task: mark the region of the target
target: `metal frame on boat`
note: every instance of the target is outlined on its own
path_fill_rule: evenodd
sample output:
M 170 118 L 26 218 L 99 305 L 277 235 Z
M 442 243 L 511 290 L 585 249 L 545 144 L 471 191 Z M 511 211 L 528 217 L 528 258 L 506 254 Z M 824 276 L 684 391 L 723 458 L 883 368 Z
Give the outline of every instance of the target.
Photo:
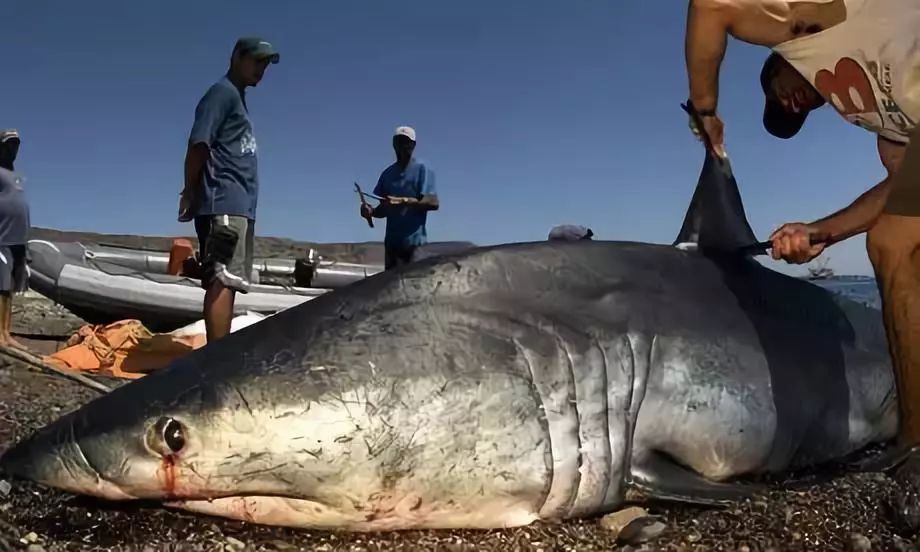
M 383 271 L 383 265 L 348 263 L 325 259 L 318 256 L 311 248 L 301 263 L 311 267 L 308 285 L 312 288 L 336 288 L 341 287 Z M 147 272 L 166 274 L 169 262 L 169 252 L 138 249 L 106 244 L 87 246 L 86 254 L 88 258 Z M 261 278 L 272 277 L 294 277 L 298 261 L 292 258 L 254 258 L 253 269 Z

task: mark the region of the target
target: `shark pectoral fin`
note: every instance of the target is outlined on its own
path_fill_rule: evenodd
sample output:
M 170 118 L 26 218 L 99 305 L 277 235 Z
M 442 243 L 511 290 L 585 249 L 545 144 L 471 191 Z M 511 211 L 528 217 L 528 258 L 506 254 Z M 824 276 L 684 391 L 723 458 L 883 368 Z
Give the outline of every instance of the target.
M 754 484 L 740 484 L 711 481 L 693 472 L 661 454 L 651 453 L 634 462 L 632 466 L 627 499 L 648 499 L 672 502 L 678 502 L 708 506 L 721 506 L 750 497 L 765 488 Z
M 869 472 L 888 473 L 896 470 L 909 459 L 920 456 L 920 445 L 911 447 L 899 447 L 893 444 L 885 449 L 875 454 L 865 458 L 849 462 L 845 465 L 850 471 L 859 472 Z

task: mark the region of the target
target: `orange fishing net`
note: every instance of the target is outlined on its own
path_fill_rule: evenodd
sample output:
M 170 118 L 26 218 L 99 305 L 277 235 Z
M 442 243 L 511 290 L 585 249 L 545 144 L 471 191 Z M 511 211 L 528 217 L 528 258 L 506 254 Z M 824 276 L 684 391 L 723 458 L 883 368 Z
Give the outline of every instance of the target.
M 105 325 L 85 325 L 65 343 L 65 348 L 53 354 L 44 357 L 45 361 L 59 368 L 77 371 L 85 371 L 123 378 L 136 379 L 206 344 L 206 335 L 200 334 L 179 336 L 170 334 L 157 334 L 150 331 L 138 320 L 124 320 Z

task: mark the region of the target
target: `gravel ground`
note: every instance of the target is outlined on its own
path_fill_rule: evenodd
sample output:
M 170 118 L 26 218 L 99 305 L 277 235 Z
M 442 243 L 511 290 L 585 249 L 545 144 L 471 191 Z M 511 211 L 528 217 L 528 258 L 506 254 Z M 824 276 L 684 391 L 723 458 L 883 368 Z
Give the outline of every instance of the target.
M 34 291 L 29 291 L 14 298 L 12 312 L 12 331 L 19 335 L 24 335 L 35 338 L 58 338 L 71 335 L 82 326 L 85 322 L 62 306 L 56 304 Z
M 520 550 L 637 550 L 627 544 L 617 543 L 615 534 L 603 528 L 597 519 L 553 524 L 539 523 L 524 528 L 490 531 L 422 531 L 376 534 L 339 534 L 266 527 L 165 509 L 153 504 L 113 504 L 71 495 L 13 480 L 8 494 L 0 482 L 0 549 L 47 550 Z M 824 473 L 821 481 L 791 489 L 777 487 L 764 496 L 720 510 L 671 505 L 648 506 L 649 513 L 661 516 L 666 531 L 640 547 L 644 550 L 920 550 L 912 529 L 920 523 L 920 495 L 912 481 L 920 481 L 920 475 L 896 480 L 881 474 Z M 94 398 L 97 392 L 60 376 L 42 373 L 0 356 L 0 451 L 38 427 Z M 21 304 L 22 319 L 66 328 L 80 322 L 47 302 L 35 298 Z M 28 335 L 45 335 L 46 341 L 23 340 L 53 350 L 45 332 L 27 328 Z M 903 473 L 920 474 L 919 462 Z M 99 378 L 112 385 L 120 382 Z

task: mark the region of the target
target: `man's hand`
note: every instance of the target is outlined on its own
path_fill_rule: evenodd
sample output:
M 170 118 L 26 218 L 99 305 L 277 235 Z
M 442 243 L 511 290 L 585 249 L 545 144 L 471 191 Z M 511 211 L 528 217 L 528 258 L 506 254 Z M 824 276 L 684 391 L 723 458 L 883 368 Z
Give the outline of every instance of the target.
M 178 206 L 178 216 L 177 218 L 178 222 L 190 222 L 193 218 L 193 212 L 196 206 L 195 203 L 195 199 L 190 191 L 185 187 L 180 194 Z
M 361 217 L 369 220 L 373 217 L 374 209 L 369 204 L 365 203 L 360 206 L 360 213 Z
M 203 190 L 202 174 L 210 154 L 209 147 L 205 144 L 201 142 L 189 145 L 186 154 L 184 166 L 184 185 L 180 196 L 178 212 L 178 222 L 186 222 L 192 220 L 194 211 L 196 211 L 202 198 Z
M 724 125 L 718 114 L 712 115 L 700 116 L 704 130 L 709 139 L 712 153 L 720 158 L 726 158 L 726 152 L 724 146 Z M 689 126 L 694 135 L 705 144 L 705 140 L 696 123 L 696 118 L 691 116 L 689 122 Z
M 789 263 L 802 264 L 809 262 L 821 254 L 827 245 L 822 241 L 827 238 L 816 226 L 800 223 L 788 223 L 783 225 L 772 234 L 769 239 L 772 243 L 772 258 L 776 260 L 782 259 Z M 811 244 L 812 240 L 819 243 Z

